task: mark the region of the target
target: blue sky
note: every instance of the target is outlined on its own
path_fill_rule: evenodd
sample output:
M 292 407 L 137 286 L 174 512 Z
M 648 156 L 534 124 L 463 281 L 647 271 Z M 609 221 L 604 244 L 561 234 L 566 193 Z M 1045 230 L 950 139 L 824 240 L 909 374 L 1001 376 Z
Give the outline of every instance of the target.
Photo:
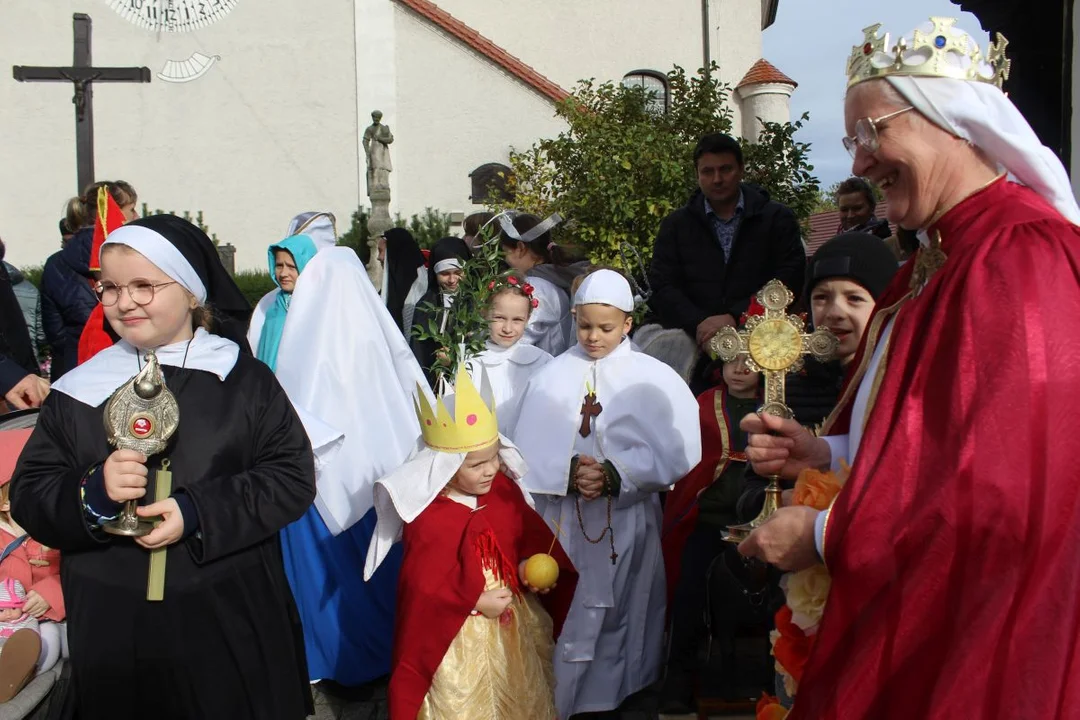
M 797 137 L 802 141 L 811 143 L 811 162 L 823 188 L 850 175 L 851 159 L 840 143 L 843 134 L 843 98 L 845 90 L 845 66 L 853 46 L 862 40 L 862 28 L 880 22 L 893 38 L 906 34 L 933 15 L 958 17 L 957 26 L 974 35 L 984 49 L 989 38 L 974 15 L 962 11 L 949 0 L 906 0 L 902 2 L 879 0 L 780 0 L 776 22 L 763 34 L 763 56 L 799 84 L 791 99 L 791 113 L 793 121 L 804 112 L 810 112 L 810 120 Z

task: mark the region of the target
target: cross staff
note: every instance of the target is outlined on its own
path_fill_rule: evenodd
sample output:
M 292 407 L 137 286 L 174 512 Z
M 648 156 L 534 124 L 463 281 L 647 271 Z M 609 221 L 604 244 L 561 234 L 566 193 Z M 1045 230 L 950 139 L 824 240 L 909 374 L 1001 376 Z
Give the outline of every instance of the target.
M 825 328 L 819 328 L 811 333 L 806 332 L 805 323 L 801 317 L 787 314 L 787 309 L 794 299 L 794 295 L 778 280 L 773 279 L 757 293 L 758 302 L 765 308 L 764 314 L 748 318 L 742 331 L 726 326 L 709 341 L 708 348 L 711 354 L 727 363 L 743 355 L 749 370 L 763 373 L 765 385 L 765 401 L 759 412 L 790 419 L 794 415 L 785 402 L 785 380 L 787 374 L 802 369 L 805 355 L 811 355 L 822 362 L 834 356 L 839 343 L 835 335 Z M 749 523 L 729 527 L 724 539 L 739 543 L 755 528 L 761 525 L 778 509 L 780 502 L 779 476 L 771 476 L 766 491 L 765 504 L 760 514 Z
M 21 82 L 71 82 L 74 86 L 74 98 L 76 124 L 77 194 L 81 194 L 94 180 L 92 84 L 102 82 L 150 83 L 152 74 L 147 67 L 93 67 L 91 60 L 91 46 L 92 20 L 88 15 L 76 12 L 73 16 L 74 50 L 73 66 L 66 67 L 13 66 L 14 79 Z

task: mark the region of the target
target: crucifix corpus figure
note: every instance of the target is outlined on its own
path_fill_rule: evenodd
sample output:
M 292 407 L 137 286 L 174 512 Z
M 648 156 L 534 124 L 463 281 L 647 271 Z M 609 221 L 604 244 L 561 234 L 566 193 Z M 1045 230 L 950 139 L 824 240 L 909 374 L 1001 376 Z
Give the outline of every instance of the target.
M 77 195 L 94 182 L 92 83 L 105 82 L 150 83 L 152 74 L 147 67 L 92 67 L 91 46 L 92 22 L 88 15 L 76 12 L 73 16 L 74 46 L 73 66 L 66 67 L 13 66 L 14 79 L 21 82 L 72 82 L 75 93 L 73 99 L 76 121 Z

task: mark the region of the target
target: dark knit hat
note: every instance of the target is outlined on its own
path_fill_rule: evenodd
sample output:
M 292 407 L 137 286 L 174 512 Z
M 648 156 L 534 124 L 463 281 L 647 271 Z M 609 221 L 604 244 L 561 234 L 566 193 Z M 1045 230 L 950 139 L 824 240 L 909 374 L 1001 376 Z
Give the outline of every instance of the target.
M 865 232 L 853 231 L 840 234 L 823 244 L 810 260 L 806 286 L 808 295 L 820 281 L 836 278 L 848 279 L 866 288 L 875 301 L 879 299 L 898 269 L 896 257 L 879 237 Z

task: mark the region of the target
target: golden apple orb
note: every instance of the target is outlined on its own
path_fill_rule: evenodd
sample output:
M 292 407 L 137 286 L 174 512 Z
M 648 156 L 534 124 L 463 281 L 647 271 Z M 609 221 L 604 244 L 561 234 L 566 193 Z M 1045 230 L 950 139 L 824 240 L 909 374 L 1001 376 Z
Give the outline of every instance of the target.
M 557 562 L 551 555 L 544 553 L 532 555 L 527 561 L 524 572 L 526 581 L 530 586 L 539 590 L 546 590 L 554 586 L 559 576 L 559 567 Z

